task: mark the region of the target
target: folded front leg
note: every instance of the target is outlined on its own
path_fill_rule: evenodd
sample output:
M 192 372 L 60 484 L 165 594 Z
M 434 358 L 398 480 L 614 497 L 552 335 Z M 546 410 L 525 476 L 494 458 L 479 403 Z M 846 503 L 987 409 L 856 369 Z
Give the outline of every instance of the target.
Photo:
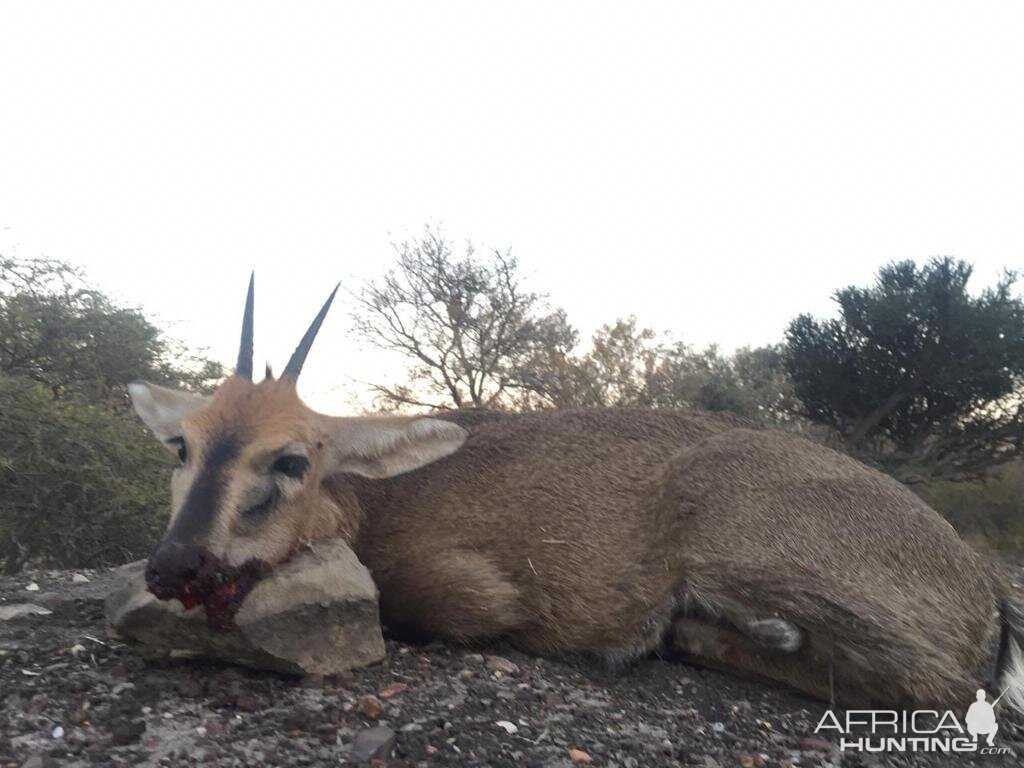
M 511 632 L 520 625 L 523 613 L 518 590 L 490 560 L 478 553 L 457 550 L 451 551 L 419 552 L 391 563 L 386 571 L 375 571 L 373 575 L 379 589 L 382 618 L 385 623 L 395 628 L 430 637 L 440 637 L 463 642 L 497 637 Z

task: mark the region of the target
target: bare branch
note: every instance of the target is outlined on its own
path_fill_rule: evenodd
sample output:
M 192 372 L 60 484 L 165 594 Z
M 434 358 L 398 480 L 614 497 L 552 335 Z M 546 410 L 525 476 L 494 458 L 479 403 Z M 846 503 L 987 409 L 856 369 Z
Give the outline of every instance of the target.
M 382 400 L 405 405 L 436 405 L 430 395 L 441 396 L 455 406 L 506 407 L 506 393 L 523 383 L 517 380 L 525 362 L 542 343 L 537 312 L 543 308 L 543 296 L 520 291 L 516 260 L 511 255 L 494 250 L 486 260 L 477 257 L 470 243 L 461 259 L 453 256 L 447 239 L 430 229 L 415 241 L 396 245 L 396 266 L 379 282 L 368 284 L 355 298 L 354 330 L 375 347 L 401 353 L 412 360 L 408 388 L 375 387 Z

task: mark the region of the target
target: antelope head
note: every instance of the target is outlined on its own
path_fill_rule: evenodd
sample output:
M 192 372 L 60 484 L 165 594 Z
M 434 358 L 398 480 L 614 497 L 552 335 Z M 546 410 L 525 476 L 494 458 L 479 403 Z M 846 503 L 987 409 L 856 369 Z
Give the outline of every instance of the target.
M 341 535 L 351 544 L 358 532 L 361 514 L 358 502 L 342 476 L 352 474 L 378 479 L 413 470 L 458 450 L 467 435 L 458 425 L 426 417 L 331 417 L 313 411 L 298 398 L 296 383 L 310 348 L 335 296 L 337 286 L 316 316 L 278 379 L 269 372 L 258 384 L 253 381 L 253 282 L 250 278 L 243 320 L 240 349 L 235 371 L 211 396 L 201 396 L 137 381 L 128 386 L 135 411 L 160 442 L 179 459 L 171 481 L 172 508 L 168 529 L 150 558 L 145 575 L 150 590 L 160 599 L 180 599 L 187 609 L 203 602 L 212 628 L 230 627 L 235 610 L 258 579 L 309 541 Z

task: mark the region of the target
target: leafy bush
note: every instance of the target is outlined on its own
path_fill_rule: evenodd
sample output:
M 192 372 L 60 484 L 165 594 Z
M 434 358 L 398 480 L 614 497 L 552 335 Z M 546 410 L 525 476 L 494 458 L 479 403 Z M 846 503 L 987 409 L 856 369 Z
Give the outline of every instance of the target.
M 63 262 L 46 259 L 0 258 L 0 567 L 10 572 L 26 565 L 82 567 L 124 562 L 144 555 L 159 536 L 168 507 L 167 456 L 128 410 L 124 383 L 139 378 L 179 388 L 205 389 L 224 376 L 218 363 L 190 353 L 154 325 L 137 309 L 121 306 L 87 284 L 77 270 Z
M 168 455 L 144 430 L 124 408 L 120 411 L 74 398 L 55 398 L 49 387 L 25 377 L 0 375 L 0 565 L 9 573 L 27 565 L 51 567 L 83 567 L 122 563 L 144 556 L 159 536 L 168 510 Z

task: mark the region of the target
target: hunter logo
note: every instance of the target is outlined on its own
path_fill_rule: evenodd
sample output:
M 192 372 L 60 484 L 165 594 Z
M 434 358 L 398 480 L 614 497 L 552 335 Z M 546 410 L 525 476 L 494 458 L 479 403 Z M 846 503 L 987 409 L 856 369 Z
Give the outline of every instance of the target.
M 987 736 L 987 745 L 991 747 L 998 728 L 995 717 L 994 707 L 1003 694 L 990 704 L 986 700 L 986 692 L 980 688 L 977 692 L 977 700 L 970 706 L 965 717 L 965 721 L 968 731 L 977 742 L 979 735 Z
M 994 708 L 1001 698 L 1002 694 L 991 703 L 987 703 L 985 691 L 979 688 L 975 702 L 970 705 L 962 722 L 953 711 L 922 710 L 906 711 L 884 710 L 847 710 L 842 720 L 831 710 L 826 711 L 815 729 L 815 733 L 839 735 L 840 751 L 873 752 L 965 752 L 992 755 L 1009 754 L 1009 748 L 994 746 L 994 738 L 998 728 Z

